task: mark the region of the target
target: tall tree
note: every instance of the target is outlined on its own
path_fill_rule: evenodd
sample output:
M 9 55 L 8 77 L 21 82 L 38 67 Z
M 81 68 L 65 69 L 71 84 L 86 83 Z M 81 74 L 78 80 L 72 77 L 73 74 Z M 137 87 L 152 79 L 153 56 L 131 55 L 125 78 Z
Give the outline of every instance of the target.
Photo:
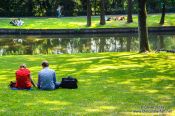
M 162 13 L 161 17 L 160 22 L 159 24 L 163 25 L 164 24 L 165 16 L 165 0 L 162 0 L 161 5 Z
M 100 25 L 105 25 L 106 24 L 105 17 L 105 0 L 100 0 Z
M 146 21 L 147 16 L 146 5 L 147 0 L 138 0 L 138 33 L 140 41 L 140 53 L 150 51 L 148 41 L 148 29 L 146 23 L 147 19 Z
M 127 20 L 128 24 L 129 23 L 133 22 L 132 15 L 132 0 L 128 0 L 128 7 Z
M 91 26 L 91 4 L 90 0 L 87 0 L 87 26 Z

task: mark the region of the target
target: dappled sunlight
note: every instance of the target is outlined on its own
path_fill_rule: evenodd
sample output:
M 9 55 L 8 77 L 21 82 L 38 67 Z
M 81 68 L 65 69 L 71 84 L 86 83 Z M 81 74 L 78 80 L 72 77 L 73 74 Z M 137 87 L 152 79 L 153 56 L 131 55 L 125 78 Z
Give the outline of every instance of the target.
M 158 54 L 152 53 L 148 54 L 126 53 L 99 53 L 99 54 L 57 55 L 46 55 L 22 56 L 19 59 L 17 56 L 3 57 L 0 58 L 4 61 L 6 58 L 6 61 L 9 62 L 13 59 L 15 63 L 12 65 L 6 65 L 6 62 L 1 62 L 0 63 L 1 85 L 7 85 L 10 79 L 15 79 L 15 71 L 19 63 L 23 58 L 29 68 L 35 77 L 42 68 L 40 64 L 42 60 L 40 59 L 47 59 L 50 63 L 50 68 L 54 69 L 59 79 L 66 76 L 71 75 L 77 78 L 78 82 L 79 88 L 75 90 L 64 89 L 60 89 L 53 91 L 41 91 L 37 89 L 30 91 L 14 91 L 10 90 L 7 86 L 0 89 L 1 93 L 0 97 L 2 102 L 0 113 L 9 111 L 14 109 L 10 109 L 8 108 L 13 104 L 18 103 L 18 106 L 13 107 L 21 112 L 25 109 L 24 106 L 30 109 L 37 109 L 43 112 L 59 112 L 64 114 L 68 109 L 72 114 L 87 115 L 114 115 L 119 114 L 124 115 L 126 114 L 131 115 L 137 113 L 136 115 L 143 115 L 148 116 L 154 114 L 164 114 L 168 115 L 167 112 L 133 112 L 135 111 L 139 111 L 141 106 L 149 105 L 152 106 L 164 106 L 168 110 L 173 110 L 175 101 L 174 99 L 175 95 L 174 91 L 175 89 L 175 80 L 174 76 L 175 74 L 174 69 L 175 65 L 174 61 L 175 57 L 174 54 Z M 27 108 L 26 113 L 31 112 Z M 14 78 L 10 77 L 14 75 Z M 11 99 L 12 95 L 14 99 Z M 31 98 L 33 102 L 30 102 Z M 33 57 L 35 59 L 32 61 Z
M 175 89 L 174 85 L 172 84 L 170 84 L 164 87 L 165 90 L 170 90 Z
M 150 113 L 152 112 L 148 113 L 150 112 L 147 113 L 143 111 L 135 111 L 131 112 L 121 112 L 120 115 L 127 116 L 168 116 L 172 114 L 168 112 L 167 113 L 165 112 L 166 113 L 162 112 L 164 113 L 160 112 L 156 113 Z
M 14 26 L 10 25 L 9 23 L 11 19 L 9 18 L 0 18 L 0 22 L 1 28 L 24 29 L 61 29 L 68 29 L 91 28 L 115 28 L 132 27 L 137 27 L 138 25 L 137 21 L 138 17 L 137 16 L 133 16 L 134 23 L 126 23 L 126 21 L 108 21 L 107 20 L 106 25 L 100 25 L 99 22 L 100 17 L 92 17 L 92 23 L 91 27 L 87 27 L 86 24 L 86 18 L 84 17 L 72 17 L 52 18 L 22 18 L 22 21 L 23 19 L 25 23 L 24 24 L 22 27 Z M 154 14 L 153 16 L 152 14 L 148 16 L 148 20 L 147 23 L 149 27 L 156 26 L 154 27 L 159 26 L 160 16 Z M 165 16 L 167 17 L 166 18 L 164 26 L 173 26 L 175 21 L 174 21 L 175 19 L 173 18 L 174 16 L 174 14 L 169 14 Z
M 0 112 L 5 112 L 5 110 L 4 109 L 0 109 Z
M 69 22 L 69 25 L 74 25 L 81 26 L 85 26 L 86 24 L 87 23 L 81 22 L 76 23 L 78 22 Z
M 24 103 L 24 105 L 28 106 L 26 107 L 31 107 L 38 104 L 37 103 L 37 102 L 33 103 Z
M 130 90 L 133 91 L 138 92 L 142 92 L 151 94 L 152 92 L 152 94 L 155 93 L 159 93 L 160 91 L 161 90 L 165 92 L 166 92 L 170 93 L 174 88 L 175 90 L 174 83 L 172 86 L 173 81 L 175 81 L 174 78 L 167 77 L 163 77 L 162 75 L 162 79 L 158 77 L 151 78 L 135 79 L 131 79 L 123 80 L 119 82 L 116 83 L 120 84 L 130 86 Z M 165 85 L 166 83 L 166 87 Z M 163 85 L 165 86 L 162 86 Z
M 82 85 L 84 86 L 88 86 L 92 85 L 92 82 L 96 80 L 92 78 L 89 79 L 89 77 L 85 77 L 87 78 L 81 79 L 77 82 L 84 84 Z M 82 78 L 83 78 L 83 77 L 82 76 Z
M 168 116 L 174 116 L 175 112 L 175 107 L 174 107 L 171 113 L 170 112 Z
M 111 69 L 117 69 L 117 67 L 115 66 L 99 65 L 97 65 L 89 67 L 89 69 L 84 69 L 86 72 L 91 73 L 95 73 L 100 71 L 101 72 L 106 72 Z
M 115 80 L 114 77 L 108 77 L 108 79 L 104 81 L 108 84 L 113 84 L 117 82 L 116 78 Z
M 58 111 L 62 109 L 64 109 L 59 107 L 55 108 L 49 107 L 51 108 L 47 108 L 51 111 Z
M 139 65 L 120 65 L 116 66 L 111 64 L 107 64 L 99 65 L 101 64 L 97 65 L 91 65 L 88 69 L 84 69 L 85 71 L 89 73 L 104 72 L 108 72 L 110 70 L 115 70 L 123 68 L 123 69 L 126 68 L 131 68 L 132 70 L 132 66 L 133 67 L 137 68 L 135 67 L 140 68 L 143 66 Z
M 106 59 L 102 59 L 98 62 L 100 63 L 111 62 L 111 61 L 112 60 L 108 59 L 104 58 Z
M 67 61 L 86 61 L 90 60 L 90 61 L 94 60 L 103 59 L 107 57 L 105 56 L 103 57 L 93 57 L 81 58 L 72 58 Z
M 8 80 L 6 76 L 2 77 L 4 76 L 1 75 L 0 81 L 7 81 Z
M 158 76 L 154 78 L 152 78 L 152 82 L 156 83 L 159 82 L 168 80 L 173 81 L 175 81 L 175 78 L 173 78 L 166 76 Z
M 48 105 L 55 105 L 62 106 L 71 105 L 72 103 L 64 101 L 60 101 L 52 100 L 51 101 L 47 100 L 40 100 L 42 101 L 38 101 L 36 102 Z
M 1 69 L 0 74 L 3 75 L 6 74 L 4 75 L 9 74 L 15 74 L 16 70 L 6 69 L 7 70 L 2 70 Z M 17 67 L 17 69 L 18 69 L 18 68 Z
M 88 112 L 108 112 L 108 111 L 112 112 L 112 111 L 117 109 L 117 106 L 100 106 L 97 108 L 86 108 L 85 111 Z
M 64 72 L 72 72 L 77 70 L 74 68 L 61 68 L 61 71 Z
M 144 92 L 152 94 L 157 93 L 160 91 L 155 89 L 146 90 L 148 89 L 144 90 Z M 141 93 L 141 90 L 140 91 Z
M 36 57 L 32 57 L 28 56 L 27 58 L 26 56 L 26 60 L 31 61 L 39 61 L 43 59 Z
M 38 71 L 42 69 L 42 67 L 40 66 L 32 66 L 34 67 L 30 67 L 28 68 L 32 71 Z
M 91 109 L 86 109 L 87 112 L 103 112 L 99 109 L 93 109 L 95 108 Z
M 75 61 L 71 63 L 68 64 L 72 65 L 70 64 L 74 65 L 85 64 L 89 64 L 93 62 L 91 61 Z
M 168 104 L 166 103 L 171 103 L 173 99 L 174 98 L 169 97 L 171 96 L 166 95 L 162 95 L 158 97 L 161 103 L 166 104 L 164 103 Z
M 118 84 L 130 85 L 134 85 L 133 80 L 129 80 L 129 79 L 125 81 L 118 82 Z M 131 87 L 134 88 L 134 87 L 135 86 Z M 137 80 L 138 80 L 138 79 L 137 78 Z

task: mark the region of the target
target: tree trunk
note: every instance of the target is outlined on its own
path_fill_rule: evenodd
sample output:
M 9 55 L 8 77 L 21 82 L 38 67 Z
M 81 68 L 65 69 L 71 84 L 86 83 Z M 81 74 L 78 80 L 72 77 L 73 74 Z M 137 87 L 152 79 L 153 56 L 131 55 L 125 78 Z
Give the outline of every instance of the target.
M 132 0 L 128 0 L 128 12 L 127 16 L 128 14 L 127 19 L 127 23 L 129 23 L 133 22 L 132 15 Z
M 138 0 L 138 33 L 140 41 L 140 53 L 150 51 L 148 41 L 148 29 L 146 25 L 146 20 L 147 16 L 146 5 L 147 0 Z
M 90 0 L 87 0 L 87 25 L 88 27 L 91 26 L 91 4 Z
M 162 14 L 161 19 L 159 24 L 163 25 L 164 24 L 165 14 L 165 1 L 164 1 L 161 3 L 162 7 L 161 5 L 162 10 Z
M 100 0 L 100 25 L 105 25 L 106 24 L 105 19 L 105 1 L 104 0 Z

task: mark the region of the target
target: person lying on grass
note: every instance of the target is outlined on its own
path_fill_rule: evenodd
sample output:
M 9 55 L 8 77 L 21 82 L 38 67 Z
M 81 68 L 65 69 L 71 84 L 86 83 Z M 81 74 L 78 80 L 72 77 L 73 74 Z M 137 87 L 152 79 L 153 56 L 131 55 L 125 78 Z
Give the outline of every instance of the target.
M 49 68 L 49 64 L 48 61 L 43 61 L 42 64 L 41 63 L 43 69 L 38 73 L 38 88 L 42 90 L 53 90 L 59 88 L 60 84 L 60 82 L 56 82 L 56 75 L 55 71 Z
M 14 26 L 22 26 L 24 22 L 25 21 L 23 21 L 19 18 L 17 19 L 13 19 L 15 20 L 10 21 L 10 25 L 11 24 Z
M 28 70 L 25 64 L 21 64 L 20 67 L 16 72 L 16 81 L 13 88 L 12 86 L 11 89 L 16 90 L 20 89 L 19 90 L 25 89 L 30 90 L 33 84 L 34 87 L 36 87 L 31 77 L 31 76 L 29 68 Z

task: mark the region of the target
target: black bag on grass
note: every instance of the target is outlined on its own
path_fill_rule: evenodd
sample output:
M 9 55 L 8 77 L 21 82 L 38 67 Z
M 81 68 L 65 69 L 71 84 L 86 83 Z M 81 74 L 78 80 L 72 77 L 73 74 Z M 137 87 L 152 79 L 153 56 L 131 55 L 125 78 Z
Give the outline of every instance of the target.
M 17 82 L 10 81 L 9 87 L 11 88 L 15 87 L 16 83 Z
M 62 79 L 60 87 L 64 88 L 73 89 L 74 89 L 78 88 L 77 81 L 78 83 L 77 79 L 70 76 L 66 77 L 68 78 L 62 78 Z

